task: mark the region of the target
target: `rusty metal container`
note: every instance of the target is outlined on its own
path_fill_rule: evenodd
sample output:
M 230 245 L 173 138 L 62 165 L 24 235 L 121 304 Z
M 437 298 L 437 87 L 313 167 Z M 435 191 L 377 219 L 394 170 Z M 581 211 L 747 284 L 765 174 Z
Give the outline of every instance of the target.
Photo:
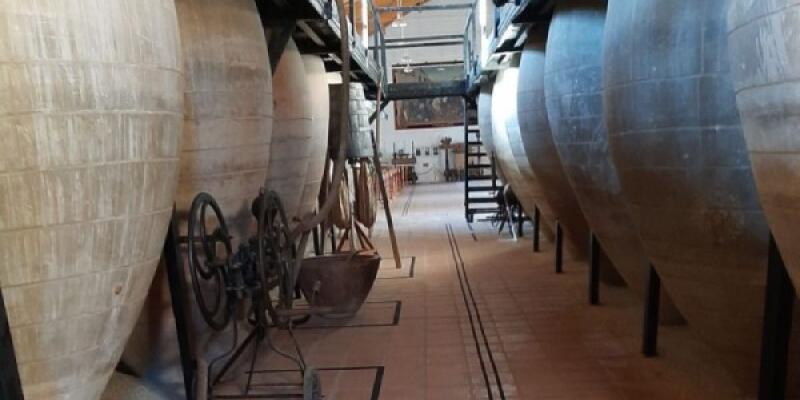
M 764 292 L 768 230 L 758 199 L 736 105 L 729 67 L 726 37 L 726 0 L 693 1 L 611 0 L 609 4 L 604 47 L 604 99 L 610 146 L 622 187 L 648 256 L 654 264 L 673 300 L 692 328 L 717 351 L 743 389 L 749 394 L 755 390 L 758 372 Z
M 300 214 L 302 215 L 316 211 L 319 193 L 327 157 L 328 135 L 330 103 L 329 98 L 329 87 L 323 60 L 319 56 L 309 55 L 303 55 L 303 61 L 311 95 L 312 117 L 312 139 L 309 157 L 309 162 L 302 196 Z
M 800 123 L 800 38 L 795 32 L 800 23 L 800 2 L 787 0 L 757 1 L 732 0 L 729 16 L 729 45 L 733 78 L 749 153 L 762 205 L 772 231 L 796 287 L 800 287 L 800 235 L 797 231 L 800 221 L 800 138 L 797 128 Z
M 545 99 L 545 60 L 546 32 L 542 29 L 534 29 L 530 34 L 520 60 L 518 89 L 517 96 L 521 141 L 530 166 L 534 172 L 542 192 L 550 207 L 551 217 L 561 223 L 573 253 L 576 257 L 585 257 L 587 253 L 587 246 L 589 235 L 588 225 L 582 213 L 575 195 L 562 165 L 551 131 Z
M 648 261 L 621 189 L 617 172 L 610 155 L 602 101 L 602 50 L 607 1 L 602 0 L 567 0 L 558 4 L 549 28 L 545 61 L 545 97 L 551 130 L 564 170 L 587 222 L 610 260 L 628 285 L 640 296 L 644 296 L 648 267 Z M 665 302 L 663 309 L 671 309 L 674 320 L 674 309 Z
M 304 296 L 310 303 L 312 307 L 330 308 L 326 313 L 330 316 L 350 316 L 356 313 L 364 303 L 375 281 L 382 257 L 372 253 L 347 253 L 312 257 L 304 259 L 298 279 L 298 284 L 302 291 Z
M 374 109 L 365 97 L 363 84 L 358 83 L 350 83 L 350 101 L 349 105 L 350 117 L 350 138 L 346 154 L 348 158 L 355 159 L 373 156 L 371 137 L 372 129 L 369 119 Z M 332 84 L 330 90 L 329 149 L 330 157 L 335 159 L 338 153 L 340 113 L 342 84 Z
M 186 229 L 186 219 L 193 199 L 199 192 L 208 192 L 217 199 L 226 218 L 235 245 L 255 234 L 256 224 L 250 210 L 252 201 L 257 195 L 267 175 L 273 120 L 272 82 L 266 40 L 256 6 L 251 0 L 176 0 L 180 32 L 181 48 L 185 74 L 185 107 L 180 179 L 176 205 L 182 229 Z M 145 307 L 123 357 L 125 364 L 147 380 L 161 394 L 168 398 L 183 398 L 178 345 L 165 267 L 161 266 L 151 288 Z M 194 314 L 194 333 L 208 330 L 197 311 L 191 291 L 186 303 Z
M 178 174 L 183 98 L 177 22 L 173 0 L 127 0 L 79 1 L 16 1 L 0 3 L 0 18 L 4 26 L 0 41 L 0 192 L 0 280 L 24 394 L 27 399 L 98 399 L 109 381 L 142 306 L 159 259 L 173 203 Z
M 270 190 L 276 191 L 282 200 L 288 217 L 294 219 L 301 217 L 301 204 L 313 146 L 313 105 L 309 82 L 302 57 L 293 40 L 290 39 L 280 59 L 273 77 L 274 111 L 274 120 L 272 142 L 269 163 L 268 175 L 265 186 Z

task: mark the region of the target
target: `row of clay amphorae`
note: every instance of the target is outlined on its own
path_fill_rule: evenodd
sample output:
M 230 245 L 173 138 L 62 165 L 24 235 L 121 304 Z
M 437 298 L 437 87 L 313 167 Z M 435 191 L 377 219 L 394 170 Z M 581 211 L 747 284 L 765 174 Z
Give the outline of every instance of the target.
M 28 399 L 99 399 L 125 348 L 132 331 L 137 328 L 125 361 L 143 373 L 169 375 L 177 348 L 165 344 L 171 328 L 164 318 L 170 313 L 162 275 L 154 280 L 174 202 L 180 216 L 187 212 L 194 195 L 205 190 L 220 202 L 236 241 L 245 239 L 255 231 L 249 204 L 262 187 L 279 192 L 290 217 L 301 217 L 314 209 L 327 146 L 328 94 L 324 66 L 320 57 L 302 56 L 291 41 L 272 76 L 264 30 L 253 0 L 108 0 L 99 2 L 50 0 L 4 2 L 0 7 L 0 19 L 8 23 L 0 38 L 0 176 L 0 282 L 24 394 Z M 148 308 L 136 322 L 146 302 Z
M 549 28 L 533 28 L 521 57 L 482 87 L 479 104 L 484 142 L 493 150 L 501 170 L 529 214 L 538 206 L 546 226 L 553 227 L 557 220 L 581 257 L 591 229 L 618 273 L 641 296 L 650 262 L 659 274 L 668 295 L 662 303 L 669 319 L 682 317 L 714 349 L 739 385 L 737 395 L 750 396 L 757 388 L 766 279 L 768 239 L 771 228 L 794 282 L 800 275 L 800 242 L 794 227 L 800 220 L 800 135 L 794 130 L 800 119 L 800 40 L 794 28 L 800 21 L 800 2 L 793 0 L 711 0 L 693 1 L 623 0 L 569 0 L 558 3 Z M 789 379 L 790 388 L 797 391 L 798 379 Z

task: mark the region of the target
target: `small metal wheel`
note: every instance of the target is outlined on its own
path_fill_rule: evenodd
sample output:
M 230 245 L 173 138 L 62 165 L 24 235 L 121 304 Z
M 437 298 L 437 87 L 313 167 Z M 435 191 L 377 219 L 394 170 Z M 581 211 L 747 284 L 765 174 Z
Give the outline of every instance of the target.
M 200 193 L 193 201 L 189 214 L 188 227 L 188 259 L 194 293 L 201 313 L 206 323 L 215 330 L 223 330 L 231 320 L 232 312 L 228 307 L 225 279 L 226 270 L 233 251 L 229 233 L 220 208 L 215 199 L 209 193 Z M 209 208 L 212 213 L 208 213 Z
M 317 370 L 313 368 L 307 368 L 304 373 L 303 392 L 303 400 L 322 400 L 323 397 L 322 392 L 322 386 L 319 374 Z
M 295 244 L 290 239 L 288 219 L 282 203 L 276 192 L 272 191 L 267 193 L 261 193 L 254 205 L 254 210 L 258 223 L 257 241 L 259 242 L 258 249 L 258 267 L 267 300 L 266 305 L 272 319 L 276 322 L 280 320 L 274 307 L 269 292 L 278 287 L 278 309 L 291 309 L 294 299 L 294 273 L 296 254 Z

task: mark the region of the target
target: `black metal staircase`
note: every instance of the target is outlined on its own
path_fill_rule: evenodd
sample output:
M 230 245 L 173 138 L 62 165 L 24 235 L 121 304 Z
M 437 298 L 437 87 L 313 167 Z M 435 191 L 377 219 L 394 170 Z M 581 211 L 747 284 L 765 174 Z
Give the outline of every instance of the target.
M 465 109 L 466 107 L 464 126 L 465 160 L 465 174 L 464 183 L 465 199 L 464 203 L 465 209 L 465 216 L 468 222 L 473 222 L 475 215 L 484 214 L 497 215 L 501 208 L 496 200 L 496 195 L 503 187 L 498 178 L 494 157 L 487 151 L 482 142 L 479 127 L 470 124 L 470 111 L 475 111 L 475 103 L 465 100 Z

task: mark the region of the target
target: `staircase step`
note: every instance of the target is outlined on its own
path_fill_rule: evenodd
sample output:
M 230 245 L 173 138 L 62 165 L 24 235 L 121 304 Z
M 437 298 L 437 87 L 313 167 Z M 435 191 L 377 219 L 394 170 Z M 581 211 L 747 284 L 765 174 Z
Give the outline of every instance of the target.
M 482 185 L 484 186 L 480 186 L 468 187 L 465 189 L 469 192 L 490 192 L 498 190 L 502 188 L 502 186 L 497 186 L 495 187 Z
M 478 169 L 491 168 L 491 164 L 482 163 L 480 164 L 467 164 L 466 168 L 467 167 L 469 169 Z
M 467 156 L 470 157 L 481 157 L 488 156 L 488 153 L 484 152 L 480 152 L 476 153 L 467 153 Z
M 473 214 L 492 214 L 500 212 L 500 208 L 468 208 L 468 211 Z
M 468 178 L 470 181 L 481 180 L 490 180 L 494 179 L 494 177 L 490 175 L 475 175 L 473 176 L 468 176 Z
M 466 199 L 467 203 L 470 204 L 481 204 L 496 203 L 496 199 L 492 197 L 481 197 L 479 198 L 470 198 Z
M 468 144 L 466 145 L 481 146 L 484 144 L 480 141 L 470 141 L 466 143 Z

